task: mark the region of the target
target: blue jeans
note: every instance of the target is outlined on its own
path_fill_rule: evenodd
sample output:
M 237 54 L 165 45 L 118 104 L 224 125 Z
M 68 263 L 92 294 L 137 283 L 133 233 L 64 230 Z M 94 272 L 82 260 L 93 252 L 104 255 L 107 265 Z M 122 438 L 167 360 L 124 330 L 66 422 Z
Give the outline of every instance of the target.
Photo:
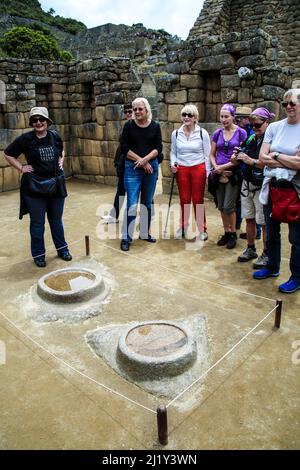
M 45 232 L 45 216 L 47 215 L 53 241 L 59 255 L 60 254 L 68 250 L 68 247 L 64 237 L 64 230 L 62 222 L 62 218 L 64 203 L 64 198 L 59 197 L 59 198 L 50 197 L 46 198 L 35 198 L 24 194 L 24 196 L 27 206 L 29 210 L 30 218 L 31 251 L 33 257 L 45 257 L 44 230 Z
M 141 238 L 147 238 L 150 230 L 152 202 L 156 186 L 158 175 L 158 163 L 156 158 L 150 162 L 153 168 L 153 174 L 147 173 L 141 168 L 134 169 L 134 162 L 126 160 L 125 165 L 124 185 L 127 193 L 127 206 L 122 228 L 122 239 L 129 241 L 133 238 L 134 227 L 135 223 L 138 202 L 141 194 L 140 230 L 140 234 Z
M 280 224 L 271 218 L 272 206 L 270 199 L 268 205 L 264 206 L 264 212 L 266 224 L 267 240 L 266 239 L 267 248 L 267 252 L 269 260 L 267 268 L 274 272 L 278 272 L 280 268 L 281 254 L 281 243 Z M 290 263 L 291 278 L 300 280 L 300 223 L 288 223 L 289 233 L 289 241 L 292 246 L 291 250 Z

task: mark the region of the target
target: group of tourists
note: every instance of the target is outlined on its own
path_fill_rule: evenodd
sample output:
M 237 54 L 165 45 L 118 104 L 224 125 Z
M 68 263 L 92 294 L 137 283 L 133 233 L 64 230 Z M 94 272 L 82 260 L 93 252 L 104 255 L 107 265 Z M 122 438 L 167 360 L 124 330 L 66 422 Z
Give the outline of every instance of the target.
M 281 254 L 280 226 L 282 222 L 288 223 L 289 239 L 291 246 L 290 268 L 291 274 L 290 279 L 279 287 L 280 292 L 291 293 L 300 288 L 300 89 L 290 89 L 284 95 L 282 105 L 286 113 L 286 118 L 276 122 L 271 122 L 276 116 L 265 107 L 255 108 L 247 117 L 247 122 L 237 118 L 235 106 L 227 103 L 222 106 L 220 113 L 221 127 L 215 131 L 210 139 L 208 132 L 199 125 L 199 115 L 196 105 L 188 104 L 181 109 L 181 127 L 171 133 L 170 167 L 178 186 L 181 210 L 179 226 L 174 238 L 186 238 L 192 204 L 198 233 L 196 239 L 205 242 L 208 238 L 208 234 L 204 204 L 204 194 L 207 181 L 209 190 L 213 195 L 221 217 L 224 232 L 216 244 L 231 249 L 236 246 L 238 221 L 237 208 L 241 207 L 241 217 L 246 220 L 247 249 L 237 258 L 240 263 L 255 260 L 253 277 L 257 280 L 279 276 Z M 33 107 L 30 112 L 30 124 L 34 130 L 21 135 L 5 149 L 5 156 L 8 162 L 22 174 L 21 185 L 21 204 L 20 217 L 29 211 L 30 217 L 31 251 L 35 264 L 39 267 L 46 266 L 44 239 L 45 216 L 47 216 L 58 256 L 67 261 L 72 259 L 63 233 L 62 214 L 66 193 L 63 175 L 64 154 L 62 141 L 57 132 L 47 129 L 52 122 L 45 107 Z M 128 251 L 132 243 L 138 204 L 140 200 L 140 239 L 153 243 L 157 241 L 151 234 L 151 220 L 153 216 L 153 201 L 158 175 L 159 163 L 162 159 L 162 138 L 160 124 L 153 120 L 149 102 L 145 98 L 139 97 L 124 106 L 124 114 L 127 119 L 120 137 L 120 143 L 115 160 L 118 178 L 118 186 L 113 208 L 109 214 L 103 216 L 103 223 L 118 222 L 122 202 L 127 195 L 127 203 L 122 228 L 121 250 Z M 257 227 L 261 227 L 263 236 L 263 253 L 258 257 L 255 244 Z M 22 166 L 18 159 L 21 154 L 25 155 L 28 164 Z

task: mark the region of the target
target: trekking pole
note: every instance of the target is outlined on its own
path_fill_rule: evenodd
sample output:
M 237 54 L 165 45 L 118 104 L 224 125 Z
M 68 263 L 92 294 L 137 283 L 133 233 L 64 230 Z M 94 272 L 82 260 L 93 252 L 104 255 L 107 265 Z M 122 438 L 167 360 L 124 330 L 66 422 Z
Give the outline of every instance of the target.
M 174 172 L 172 180 L 170 193 L 168 207 L 167 217 L 166 218 L 165 229 L 163 233 L 163 238 L 166 238 L 167 228 L 168 221 L 169 217 L 170 209 L 172 199 L 174 184 L 175 178 L 175 174 Z M 176 164 L 175 166 L 177 166 Z

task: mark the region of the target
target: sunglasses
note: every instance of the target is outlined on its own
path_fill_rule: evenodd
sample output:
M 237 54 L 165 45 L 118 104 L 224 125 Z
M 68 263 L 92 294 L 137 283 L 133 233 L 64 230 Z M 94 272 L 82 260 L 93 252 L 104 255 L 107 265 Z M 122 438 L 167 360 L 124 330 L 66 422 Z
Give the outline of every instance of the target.
M 126 110 L 125 109 L 124 114 L 131 114 L 134 112 L 131 110 Z
M 135 112 L 139 111 L 140 112 L 144 110 L 146 108 L 144 107 L 136 107 L 138 108 L 133 108 L 134 113 Z
M 193 116 L 193 114 L 191 113 L 187 113 L 183 112 L 181 115 L 183 116 L 181 117 L 185 117 L 192 118 Z
M 283 108 L 287 108 L 288 105 L 292 107 L 295 107 L 297 104 L 292 101 L 288 101 L 290 102 L 282 102 L 281 104 Z
M 265 122 L 265 121 L 261 123 L 255 123 L 251 124 L 251 127 L 254 129 L 260 129 L 263 125 Z
M 46 120 L 46 118 L 42 117 L 35 117 L 37 118 L 32 118 L 30 122 L 32 123 L 30 124 L 36 124 L 37 122 L 44 123 Z

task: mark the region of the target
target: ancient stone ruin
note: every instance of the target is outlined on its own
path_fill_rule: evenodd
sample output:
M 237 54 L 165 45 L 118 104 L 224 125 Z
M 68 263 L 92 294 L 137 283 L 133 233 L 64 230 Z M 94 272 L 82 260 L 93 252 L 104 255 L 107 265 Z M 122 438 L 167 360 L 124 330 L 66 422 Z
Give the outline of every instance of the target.
M 266 106 L 276 113 L 277 118 L 281 116 L 280 103 L 285 90 L 300 83 L 299 41 L 300 37 L 300 0 L 262 0 L 258 3 L 253 0 L 206 0 L 201 12 L 185 42 L 170 45 L 165 52 L 151 55 L 142 62 L 135 61 L 133 57 L 119 57 L 105 57 L 99 48 L 95 48 L 95 57 L 66 64 L 54 62 L 13 59 L 0 59 L 0 192 L 18 188 L 19 176 L 15 170 L 9 167 L 4 159 L 3 150 L 17 135 L 29 130 L 28 113 L 32 106 L 47 106 L 57 129 L 61 133 L 66 149 L 66 175 L 104 184 L 115 184 L 116 179 L 113 160 L 122 126 L 122 104 L 137 96 L 146 96 L 153 106 L 154 116 L 161 124 L 166 158 L 162 164 L 163 190 L 169 192 L 170 176 L 168 159 L 171 132 L 180 125 L 180 110 L 185 103 L 192 102 L 198 107 L 201 123 L 209 132 L 215 128 L 222 103 L 227 102 L 248 106 Z

